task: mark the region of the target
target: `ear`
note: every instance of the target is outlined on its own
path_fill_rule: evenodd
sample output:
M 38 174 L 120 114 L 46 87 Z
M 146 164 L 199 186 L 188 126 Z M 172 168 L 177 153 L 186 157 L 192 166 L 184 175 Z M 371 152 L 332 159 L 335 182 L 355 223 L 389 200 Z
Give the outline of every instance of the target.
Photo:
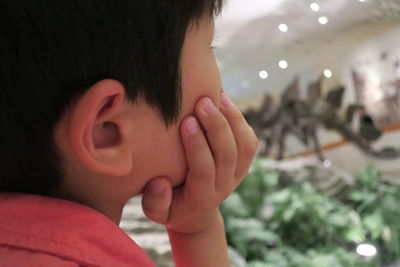
M 129 113 L 130 108 L 126 108 L 127 103 L 124 102 L 125 96 L 125 90 L 122 84 L 115 80 L 108 79 L 100 81 L 87 90 L 84 95 L 79 98 L 73 108 L 68 129 L 68 136 L 73 151 L 80 162 L 88 169 L 94 172 L 114 176 L 123 176 L 128 174 L 132 168 L 132 162 L 131 145 L 128 132 L 130 128 Z

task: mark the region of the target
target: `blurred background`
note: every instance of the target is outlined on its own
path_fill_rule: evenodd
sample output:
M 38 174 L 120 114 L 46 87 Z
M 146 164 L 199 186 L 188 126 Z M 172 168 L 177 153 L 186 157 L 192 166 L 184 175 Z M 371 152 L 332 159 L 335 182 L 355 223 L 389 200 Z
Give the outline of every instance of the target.
M 229 0 L 217 20 L 214 47 L 225 90 L 240 108 L 260 139 L 261 145 L 248 177 L 234 193 L 223 203 L 221 210 L 225 219 L 225 225 L 233 266 L 400 266 L 400 36 L 400 0 Z M 145 248 L 159 266 L 173 266 L 168 239 L 162 227 L 150 223 L 141 215 L 140 198 L 134 198 L 126 208 L 121 225 L 139 245 Z

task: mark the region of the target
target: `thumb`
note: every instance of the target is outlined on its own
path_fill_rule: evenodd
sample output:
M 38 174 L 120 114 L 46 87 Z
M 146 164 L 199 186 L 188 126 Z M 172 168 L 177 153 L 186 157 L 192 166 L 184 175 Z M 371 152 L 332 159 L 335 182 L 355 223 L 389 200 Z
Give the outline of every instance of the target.
M 149 181 L 145 187 L 142 198 L 142 208 L 145 215 L 151 220 L 157 223 L 163 224 L 167 223 L 169 215 L 169 209 L 171 204 L 172 198 L 172 189 L 171 185 L 169 181 L 166 177 L 157 177 Z

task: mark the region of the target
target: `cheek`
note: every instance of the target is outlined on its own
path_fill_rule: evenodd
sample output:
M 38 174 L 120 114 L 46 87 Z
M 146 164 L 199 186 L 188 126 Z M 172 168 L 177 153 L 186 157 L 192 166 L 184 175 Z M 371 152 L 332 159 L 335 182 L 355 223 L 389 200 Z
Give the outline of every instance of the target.
M 183 64 L 182 77 L 182 91 L 183 97 L 182 114 L 186 116 L 193 113 L 193 109 L 197 101 L 203 96 L 207 96 L 211 98 L 218 107 L 221 103 L 220 96 L 220 92 L 222 91 L 222 87 L 220 73 L 213 56 L 205 54 L 203 55 L 200 54 L 190 61 L 191 64 Z
M 159 158 L 161 166 L 160 171 L 163 175 L 166 175 L 170 180 L 174 187 L 175 186 L 182 183 L 186 177 L 187 170 L 187 166 L 185 153 L 183 144 L 180 137 L 179 130 L 179 126 L 174 126 L 167 132 L 166 139 L 162 140 L 163 144 L 162 150 L 160 152 L 161 157 Z
M 187 164 L 183 145 L 180 136 L 180 122 L 187 116 L 193 114 L 194 107 L 197 101 L 203 96 L 209 96 L 219 107 L 220 103 L 221 81 L 220 74 L 215 62 L 213 55 L 207 50 L 202 53 L 192 53 L 192 56 L 183 60 L 182 65 L 182 105 L 181 116 L 178 123 L 167 129 L 159 129 L 144 137 L 149 140 L 148 145 L 144 152 L 143 158 L 150 159 L 145 164 L 147 177 L 166 176 L 174 186 L 181 184 L 186 177 L 187 171 Z
M 175 186 L 182 183 L 186 176 L 187 168 L 186 160 L 183 145 L 180 138 L 179 129 L 178 125 L 174 125 L 167 129 L 159 129 L 146 137 L 145 137 L 148 141 L 146 146 L 142 150 L 140 154 L 141 160 L 145 159 L 141 167 L 144 171 L 143 176 L 149 179 L 159 176 L 165 176 L 170 180 L 173 186 Z

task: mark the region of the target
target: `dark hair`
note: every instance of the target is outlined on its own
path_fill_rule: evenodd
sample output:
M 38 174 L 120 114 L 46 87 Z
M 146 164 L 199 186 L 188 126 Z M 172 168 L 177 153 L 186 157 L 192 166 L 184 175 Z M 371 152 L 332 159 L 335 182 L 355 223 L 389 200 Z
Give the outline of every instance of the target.
M 74 99 L 82 95 L 91 85 L 104 78 L 116 79 L 124 85 L 128 101 L 133 103 L 139 95 L 143 95 L 149 104 L 160 110 L 167 126 L 179 117 L 181 102 L 180 73 L 180 59 L 185 35 L 190 24 L 207 15 L 213 16 L 221 10 L 222 0 L 119 0 L 115 1 L 105 0 L 22 0 L 16 1 L 0 0 L 0 192 L 21 192 L 46 195 L 61 182 L 63 175 L 63 165 L 62 158 L 53 140 L 54 128 L 65 110 Z

